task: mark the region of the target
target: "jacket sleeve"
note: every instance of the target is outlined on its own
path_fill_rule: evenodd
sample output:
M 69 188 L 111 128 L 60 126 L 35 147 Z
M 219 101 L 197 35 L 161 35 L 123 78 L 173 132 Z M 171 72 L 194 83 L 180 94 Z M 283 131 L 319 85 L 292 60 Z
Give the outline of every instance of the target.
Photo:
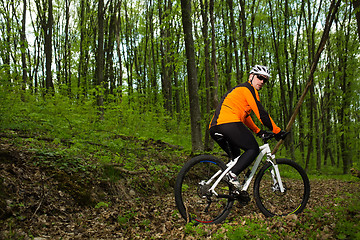
M 258 133 L 260 130 L 253 121 L 250 115 L 246 117 L 244 122 L 246 126 L 250 128 L 254 133 Z
M 263 107 L 262 105 L 255 94 L 248 91 L 248 94 L 246 94 L 246 99 L 252 110 L 260 121 L 265 126 L 275 133 L 279 133 L 281 130 L 274 122 L 270 116 L 267 112 Z

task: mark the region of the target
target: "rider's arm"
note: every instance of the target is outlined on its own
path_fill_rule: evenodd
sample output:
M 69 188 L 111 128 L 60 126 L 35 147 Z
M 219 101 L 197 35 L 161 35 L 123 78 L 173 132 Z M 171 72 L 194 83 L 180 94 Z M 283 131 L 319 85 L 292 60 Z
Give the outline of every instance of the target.
M 244 123 L 245 125 L 251 129 L 254 133 L 258 133 L 260 130 L 253 121 L 250 115 L 246 117 Z
M 248 90 L 245 96 L 246 96 L 247 101 L 251 108 L 254 113 L 264 126 L 268 127 L 271 131 L 275 133 L 279 133 L 281 129 L 276 125 L 270 116 L 264 108 L 260 102 L 259 97 L 255 88 L 253 93 L 252 94 L 249 88 Z

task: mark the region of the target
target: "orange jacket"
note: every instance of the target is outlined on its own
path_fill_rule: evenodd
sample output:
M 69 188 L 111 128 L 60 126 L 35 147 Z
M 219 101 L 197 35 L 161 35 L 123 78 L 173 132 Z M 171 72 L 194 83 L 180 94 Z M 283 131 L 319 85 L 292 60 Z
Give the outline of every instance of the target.
M 210 124 L 210 127 L 217 125 L 228 123 L 237 122 L 242 122 L 251 129 L 254 133 L 258 133 L 260 130 L 255 124 L 252 119 L 250 115 L 251 111 L 253 111 L 262 124 L 268 128 L 275 133 L 279 133 L 281 129 L 276 125 L 270 116 L 265 110 L 260 102 L 258 91 L 248 82 L 240 84 L 229 91 L 222 99 L 218 107 L 217 108 Z

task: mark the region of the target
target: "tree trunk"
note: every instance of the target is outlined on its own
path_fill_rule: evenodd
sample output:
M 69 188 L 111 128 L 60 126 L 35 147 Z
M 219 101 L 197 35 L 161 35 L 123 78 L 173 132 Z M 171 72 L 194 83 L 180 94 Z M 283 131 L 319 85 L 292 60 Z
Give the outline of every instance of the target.
M 191 10 L 191 0 L 181 0 L 182 20 L 184 35 L 186 56 L 187 58 L 188 87 L 189 95 L 190 109 L 191 125 L 192 147 L 192 151 L 195 152 L 203 149 L 202 139 L 201 132 L 201 118 L 199 104 L 198 90 L 197 75 L 195 58 L 193 37 L 192 33 Z
M 119 96 L 121 101 L 122 97 L 123 93 L 122 94 L 123 78 L 122 79 L 123 72 L 122 65 L 123 65 L 122 61 L 121 46 L 120 34 L 121 34 L 121 10 L 121 0 L 119 1 L 117 1 L 116 7 L 117 13 L 118 15 L 116 16 L 115 23 L 115 27 L 116 45 L 116 49 L 118 57 L 119 72 L 118 77 Z
M 310 87 L 310 99 L 308 104 L 309 114 L 309 127 L 310 129 L 308 133 L 309 142 L 308 143 L 308 150 L 305 163 L 305 170 L 307 171 L 309 168 L 310 160 L 311 154 L 312 156 L 314 146 L 313 142 L 314 132 L 314 111 L 315 111 L 314 107 L 315 101 L 314 96 L 314 92 L 313 83 Z
M 237 30 L 235 25 L 234 14 L 233 0 L 227 0 L 227 3 L 229 7 L 230 15 L 230 29 L 231 35 L 230 40 L 232 45 L 235 58 L 236 77 L 237 82 L 240 83 L 241 81 L 240 71 L 239 66 L 240 66 L 239 61 L 238 53 L 237 48 L 237 43 L 236 45 L 237 40 L 236 38 Z
M 104 115 L 103 100 L 103 95 L 104 73 L 104 0 L 99 0 L 98 7 L 98 39 L 96 69 L 96 77 L 97 97 L 96 95 L 98 110 L 99 108 L 100 119 L 103 119 Z
M 45 8 L 47 3 L 48 5 L 48 15 L 47 20 L 43 19 L 43 28 L 45 41 L 44 46 L 44 52 L 46 61 L 45 65 L 46 71 L 46 85 L 45 83 L 47 93 L 51 93 L 54 94 L 54 87 L 52 77 L 52 68 L 51 70 L 52 64 L 52 40 L 53 20 L 53 9 L 52 0 L 48 0 L 48 2 L 44 2 L 44 6 Z
M 27 7 L 26 0 L 23 0 L 23 12 L 22 23 L 22 27 L 20 35 L 21 56 L 22 66 L 22 88 L 23 92 L 21 97 L 22 101 L 25 101 L 24 96 L 25 95 L 23 95 L 26 89 L 27 79 L 27 72 L 26 53 L 26 49 L 27 51 L 26 45 L 27 47 L 26 40 L 26 34 L 25 30 L 26 24 L 26 13 Z
M 109 14 L 107 22 L 108 24 L 109 25 L 105 26 L 107 30 L 107 37 L 105 43 L 104 52 L 105 62 L 104 77 L 105 81 L 109 82 L 109 89 L 106 89 L 108 93 L 113 94 L 115 88 L 114 67 L 114 54 L 115 32 L 115 18 L 116 20 L 114 3 L 112 2 L 111 2 L 108 8 L 108 12 Z
M 10 75 L 11 77 L 10 64 L 11 44 L 11 29 L 10 8 L 10 1 L 6 1 L 5 4 L 3 1 L 2 4 L 3 11 L 5 23 L 1 22 L 1 27 L 5 30 L 0 32 L 3 34 L 4 41 L 1 41 L 1 45 L 3 45 L 4 50 L 1 50 L 1 55 L 3 63 L 3 66 L 5 70 L 5 79 L 6 79 L 11 83 Z
M 321 125 L 317 123 L 319 123 L 318 108 L 317 101 L 314 99 L 313 98 L 314 104 L 314 117 L 317 127 L 315 125 L 313 129 L 317 129 L 314 132 L 315 138 L 315 142 L 316 150 L 315 148 L 316 154 L 316 170 L 319 171 L 321 170 L 321 155 L 322 150 L 320 138 L 322 132 Z
M 172 114 L 172 97 L 171 84 L 169 64 L 169 29 L 168 31 L 169 25 L 164 23 L 164 19 L 165 21 L 168 17 L 168 8 L 170 9 L 172 6 L 168 6 L 166 0 L 163 4 L 160 0 L 158 5 L 159 15 L 159 20 L 161 28 L 160 29 L 160 36 L 161 38 L 160 42 L 161 62 L 161 75 L 162 91 L 164 99 L 164 107 L 168 113 Z M 163 13 L 163 7 L 165 11 Z
M 224 49 L 223 47 L 224 55 L 224 61 L 223 68 L 224 68 L 223 72 L 225 72 L 225 83 L 226 91 L 230 90 L 232 88 L 231 79 L 232 65 L 231 42 L 229 39 L 229 38 L 228 34 L 224 34 L 223 39 L 224 37 Z M 224 32 L 227 32 L 227 28 L 226 23 L 227 22 L 223 21 L 223 26 Z M 222 18 L 226 18 L 224 11 L 224 9 L 221 10 L 222 14 Z M 230 42 L 230 43 L 228 42 L 229 40 Z
M 340 116 L 341 124 L 340 129 L 341 135 L 340 140 L 341 152 L 343 163 L 343 173 L 348 175 L 352 160 L 352 152 L 350 144 L 349 145 L 347 135 L 349 134 L 350 116 L 350 107 L 352 103 L 351 94 L 351 83 L 350 79 L 355 79 L 351 76 L 353 72 L 348 70 L 349 48 L 350 27 L 350 23 L 351 19 L 349 17 L 348 23 L 344 25 L 347 26 L 346 32 L 344 28 L 345 39 L 341 39 L 344 43 L 344 47 L 343 52 L 340 53 L 339 66 L 339 72 L 342 72 L 340 88 L 341 88 L 343 95 L 342 102 L 342 106 L 340 112 Z
M 280 83 L 280 87 L 282 107 L 284 115 L 286 116 L 288 112 L 288 108 L 286 100 L 286 96 L 287 94 L 285 90 L 285 84 L 284 77 L 282 73 L 281 66 L 280 53 L 280 47 L 279 49 L 280 41 L 280 37 L 276 35 L 275 31 L 277 31 L 274 25 L 274 21 L 273 20 L 275 17 L 274 18 L 271 2 L 270 0 L 269 2 L 271 27 L 275 52 L 275 57 L 278 74 L 279 81 Z
M 69 12 L 70 4 L 69 0 L 65 0 L 65 22 L 66 20 L 65 27 L 65 35 L 64 52 L 65 56 L 64 57 L 64 69 L 65 75 L 64 73 L 65 81 L 65 82 L 68 88 L 67 90 L 68 90 L 69 97 L 71 97 L 71 82 L 70 65 L 71 67 L 70 61 L 71 63 L 70 57 L 70 53 L 69 34 L 69 25 L 70 17 Z
M 150 24 L 151 40 L 151 48 L 152 58 L 150 62 L 149 60 L 149 68 L 151 71 L 150 86 L 152 93 L 152 102 L 155 103 L 158 101 L 158 92 L 157 73 L 157 52 L 155 52 L 156 44 L 155 45 L 156 40 L 155 33 L 156 29 L 154 29 L 154 25 L 152 24 Z M 153 14 L 151 14 L 150 19 L 151 23 L 153 20 Z M 179 90 L 176 88 L 175 96 L 177 96 Z M 175 85 L 177 84 L 175 81 Z M 153 12 L 152 10 L 151 13 Z
M 356 19 L 357 21 L 357 28 L 359 39 L 360 42 L 360 0 L 352 0 L 354 10 Z
M 245 57 L 245 63 L 246 71 L 248 71 L 250 70 L 249 51 L 248 52 L 249 44 L 247 39 L 246 30 L 246 23 L 245 2 L 244 0 L 240 0 L 241 9 L 240 9 L 241 27 L 241 34 L 243 45 L 243 49 Z M 240 76 L 241 79 L 243 77 L 241 76 Z M 242 73 L 240 74 L 242 75 Z
M 79 21 L 80 27 L 80 38 L 79 55 L 78 76 L 78 85 L 77 83 L 78 90 L 77 94 L 78 100 L 83 93 L 84 93 L 84 89 L 82 89 L 82 83 L 85 79 L 86 78 L 85 69 L 85 53 L 84 49 L 85 35 L 85 28 L 86 30 L 85 23 L 85 0 L 81 0 L 80 3 L 80 17 Z M 84 86 L 86 85 L 85 83 Z
M 211 90 L 212 98 L 212 109 L 216 108 L 218 104 L 218 94 L 219 80 L 217 64 L 216 52 L 217 52 L 216 42 L 215 31 L 214 8 L 214 0 L 210 0 L 210 7 L 209 12 L 210 12 L 211 32 L 211 44 L 212 48 L 211 55 L 211 63 L 213 70 L 213 81 L 211 82 L 211 86 L 212 92 Z
M 129 38 L 131 35 L 131 24 L 129 18 L 128 10 L 127 8 L 127 4 L 126 2 L 124 3 L 125 9 L 124 7 L 125 19 L 125 31 L 124 35 L 125 39 L 125 45 L 127 46 L 127 50 L 125 53 L 125 48 L 121 48 L 123 49 L 123 56 L 127 56 L 127 58 L 125 61 L 126 68 L 127 72 L 127 84 L 129 100 L 129 102 L 132 97 L 133 93 L 133 81 L 132 70 L 133 62 L 132 64 L 133 53 L 131 52 L 134 48 L 132 44 L 132 42 Z
M 201 13 L 203 25 L 201 29 L 202 29 L 203 38 L 204 44 L 204 59 L 205 79 L 206 101 L 206 116 L 210 117 L 211 106 L 210 79 L 210 43 L 208 37 L 208 21 L 209 23 L 208 16 L 208 1 L 206 0 L 204 2 L 200 1 L 201 9 Z M 211 138 L 210 137 L 208 125 L 209 120 L 205 122 L 205 150 L 211 150 L 210 145 Z

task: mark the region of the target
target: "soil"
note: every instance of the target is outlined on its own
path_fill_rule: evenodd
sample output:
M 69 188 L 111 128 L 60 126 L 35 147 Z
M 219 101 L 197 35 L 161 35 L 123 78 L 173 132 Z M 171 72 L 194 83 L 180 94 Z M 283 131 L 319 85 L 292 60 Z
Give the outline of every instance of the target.
M 97 171 L 70 172 L 65 168 L 55 169 L 49 166 L 36 164 L 39 156 L 35 157 L 33 153 L 25 151 L 9 142 L 0 140 L 0 239 L 144 239 L 196 239 L 193 235 L 186 231 L 186 223 L 177 212 L 171 187 L 167 189 L 156 188 L 150 193 L 145 194 L 138 190 L 133 188 L 125 178 L 110 181 L 102 179 Z M 253 200 L 245 207 L 241 208 L 234 207 L 227 224 L 232 226 L 246 224 L 247 219 L 256 219 L 272 223 L 270 230 L 275 233 L 280 230 L 293 231 L 300 224 L 293 224 L 294 221 L 305 223 L 309 217 L 309 211 L 318 208 L 329 209 L 340 202 L 335 199 L 346 197 L 346 193 L 353 193 L 359 190 L 359 182 L 349 182 L 337 180 L 312 180 L 311 184 L 312 188 L 310 200 L 304 213 L 298 216 L 290 217 L 287 224 L 279 224 L 276 220 L 266 219 L 260 212 Z M 199 239 L 210 239 L 212 234 L 226 231 L 221 224 L 204 226 L 201 230 L 205 231 Z M 324 239 L 336 238 L 331 232 L 334 227 L 330 222 L 327 226 L 313 226 L 314 229 L 320 229 L 325 233 L 319 238 Z M 51 161 L 53 156 L 44 156 L 47 160 Z M 325 210 L 323 217 L 331 214 Z

